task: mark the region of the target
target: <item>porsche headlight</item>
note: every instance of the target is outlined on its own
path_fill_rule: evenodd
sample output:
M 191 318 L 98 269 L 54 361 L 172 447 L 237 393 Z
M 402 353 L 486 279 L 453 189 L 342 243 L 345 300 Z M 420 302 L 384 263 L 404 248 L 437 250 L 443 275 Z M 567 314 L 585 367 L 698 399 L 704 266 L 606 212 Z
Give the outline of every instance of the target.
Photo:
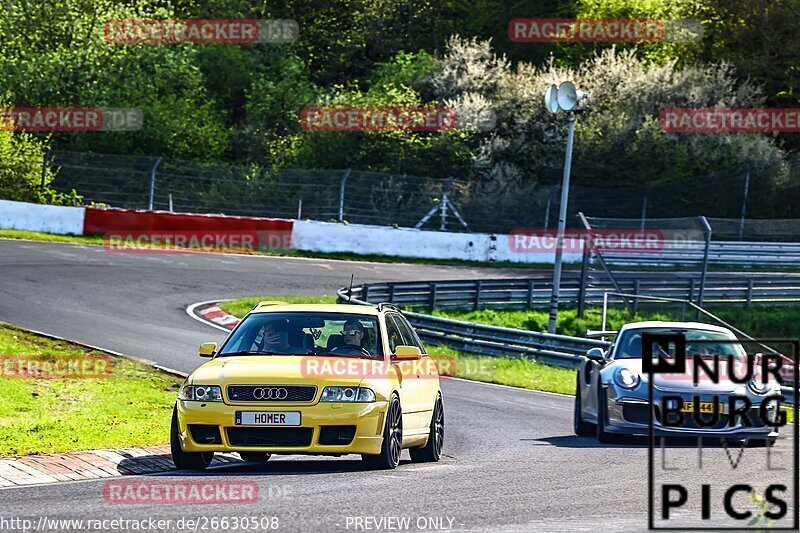
M 202 401 L 222 401 L 222 394 L 220 386 L 206 385 L 185 385 L 181 390 L 179 394 L 179 399 L 183 400 Z
M 754 376 L 748 383 L 750 390 L 756 394 L 761 395 L 765 394 L 770 391 L 771 387 L 770 383 L 758 378 Z
M 615 372 L 614 377 L 616 384 L 625 389 L 633 389 L 638 386 L 641 380 L 640 376 L 638 374 L 627 368 L 620 368 Z
M 330 386 L 324 388 L 320 400 L 322 402 L 359 402 L 370 403 L 376 401 L 375 393 L 371 389 L 362 387 L 350 387 Z

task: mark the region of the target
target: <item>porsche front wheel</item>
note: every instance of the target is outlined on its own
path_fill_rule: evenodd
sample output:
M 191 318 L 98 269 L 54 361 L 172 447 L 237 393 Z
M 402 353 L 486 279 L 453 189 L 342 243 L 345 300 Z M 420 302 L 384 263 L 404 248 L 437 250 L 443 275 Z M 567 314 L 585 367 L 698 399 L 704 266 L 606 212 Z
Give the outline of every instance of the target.
M 574 403 L 573 428 L 576 435 L 585 437 L 594 436 L 596 432 L 595 426 L 583 418 L 581 397 L 580 380 L 580 375 L 578 375 Z

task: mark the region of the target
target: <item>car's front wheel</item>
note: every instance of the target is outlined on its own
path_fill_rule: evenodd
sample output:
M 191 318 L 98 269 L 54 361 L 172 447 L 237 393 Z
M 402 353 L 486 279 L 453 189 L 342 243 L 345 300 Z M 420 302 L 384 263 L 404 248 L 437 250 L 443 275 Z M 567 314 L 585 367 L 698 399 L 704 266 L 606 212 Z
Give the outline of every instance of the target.
M 574 432 L 576 435 L 585 437 L 594 436 L 596 432 L 594 425 L 584 420 L 582 412 L 581 392 L 580 373 L 578 373 L 574 403 L 574 413 L 573 420 Z
M 598 382 L 598 398 L 596 434 L 597 440 L 602 443 L 612 443 L 616 442 L 615 436 L 607 432 L 605 429 L 607 418 L 607 394 L 605 388 Z
M 442 449 L 444 437 L 444 413 L 441 395 L 439 394 L 435 404 L 430 426 L 428 440 L 426 445 L 421 447 L 411 448 L 409 450 L 412 461 L 417 462 L 435 462 L 440 460 L 442 453 Z
M 178 418 L 177 413 L 177 406 L 173 411 L 170 435 L 170 443 L 172 459 L 175 465 L 178 470 L 190 470 L 201 471 L 207 468 L 213 460 L 214 452 L 186 452 L 182 450 L 180 442 Z
M 362 460 L 368 469 L 395 469 L 399 464 L 402 447 L 402 411 L 399 399 L 397 395 L 393 394 L 388 406 L 386 416 L 386 421 L 384 425 L 383 440 L 380 454 L 376 455 L 362 455 Z

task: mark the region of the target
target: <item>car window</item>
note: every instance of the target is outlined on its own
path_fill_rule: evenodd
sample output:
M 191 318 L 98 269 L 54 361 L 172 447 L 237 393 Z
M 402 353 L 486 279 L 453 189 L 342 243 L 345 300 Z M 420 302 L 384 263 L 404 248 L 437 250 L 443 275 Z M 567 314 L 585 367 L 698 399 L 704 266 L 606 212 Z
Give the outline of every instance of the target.
M 695 341 L 735 340 L 731 335 L 723 332 L 703 330 L 676 330 L 661 328 L 645 330 L 652 333 L 684 333 L 687 341 L 686 349 L 687 355 L 715 355 L 728 356 L 732 355 L 738 357 L 744 356 L 744 351 L 741 345 L 736 343 L 690 342 Z M 625 332 L 617 340 L 613 359 L 633 359 L 642 357 L 642 336 L 643 330 L 633 329 Z M 675 355 L 670 352 L 664 355 Z
M 373 316 L 347 313 L 297 312 L 280 313 L 278 312 L 249 314 L 233 332 L 220 351 L 220 356 L 231 355 L 262 355 L 266 354 L 279 355 L 320 355 L 381 357 L 382 353 L 377 318 Z
M 405 318 L 401 315 L 393 313 L 389 315 L 392 317 L 401 333 L 403 344 L 418 347 L 422 353 L 425 353 L 425 349 L 416 333 Z
M 400 330 L 393 319 L 390 313 L 385 316 L 387 336 L 391 353 L 395 353 L 397 345 L 403 345 L 404 343 Z

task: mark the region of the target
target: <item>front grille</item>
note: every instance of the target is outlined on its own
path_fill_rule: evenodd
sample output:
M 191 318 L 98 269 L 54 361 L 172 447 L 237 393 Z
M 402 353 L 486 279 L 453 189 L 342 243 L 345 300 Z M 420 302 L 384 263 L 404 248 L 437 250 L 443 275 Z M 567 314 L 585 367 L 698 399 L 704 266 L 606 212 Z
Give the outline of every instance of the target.
M 312 402 L 316 394 L 316 386 L 288 386 L 244 385 L 232 385 L 227 387 L 227 395 L 229 400 L 233 402 L 285 403 L 298 402 Z
M 311 444 L 313 428 L 272 428 L 262 427 L 232 427 L 226 429 L 229 443 L 234 446 L 262 446 L 285 447 L 305 447 Z
M 352 425 L 347 426 L 324 426 L 320 428 L 320 433 L 318 441 L 319 445 L 347 445 L 351 443 L 356 433 L 356 426 Z
M 626 421 L 631 423 L 646 424 L 650 423 L 648 404 L 623 403 L 622 412 L 623 417 Z
M 728 427 L 729 422 L 729 418 L 727 414 L 719 413 L 718 418 L 713 425 L 709 425 L 714 419 L 714 415 L 709 413 L 700 413 L 699 416 L 706 425 L 699 425 L 691 412 L 687 413 L 683 413 L 683 421 L 681 425 L 676 425 L 677 419 L 677 415 L 673 413 L 670 414 L 670 419 L 669 424 L 665 424 L 662 420 L 661 410 L 658 405 L 655 409 L 656 419 L 666 428 L 677 428 L 705 430 L 719 430 Z
M 220 432 L 218 426 L 212 425 L 189 424 L 188 427 L 193 441 L 199 444 L 221 444 Z

